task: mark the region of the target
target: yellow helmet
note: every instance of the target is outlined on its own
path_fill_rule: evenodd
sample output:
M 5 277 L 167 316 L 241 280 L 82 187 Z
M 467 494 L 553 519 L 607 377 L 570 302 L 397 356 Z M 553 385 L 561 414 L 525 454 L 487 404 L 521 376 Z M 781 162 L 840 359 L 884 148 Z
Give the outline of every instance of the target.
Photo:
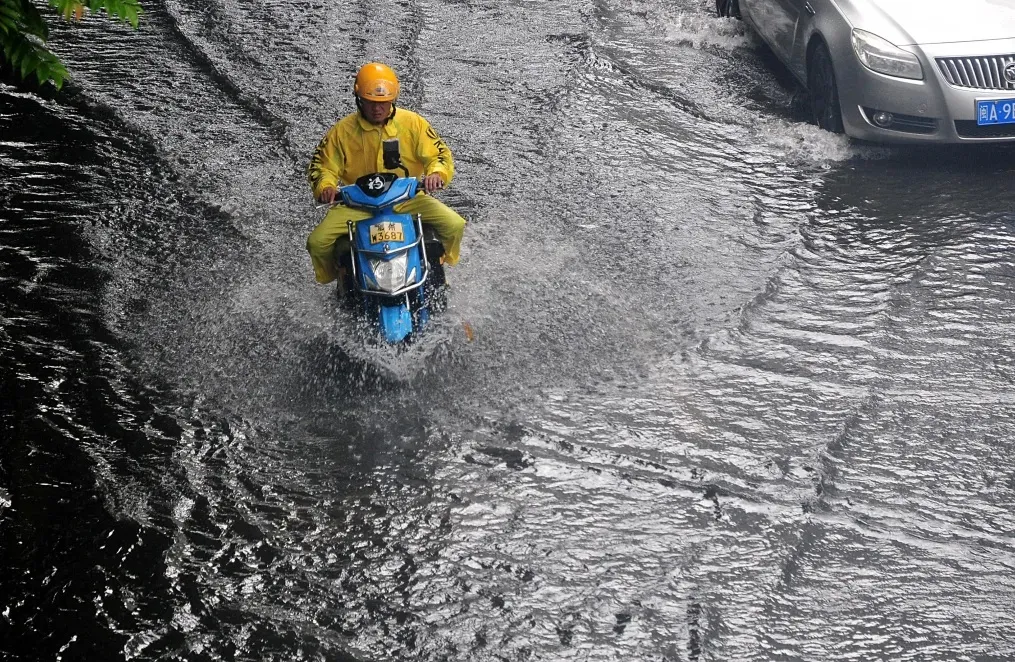
M 360 98 L 378 102 L 395 101 L 399 95 L 400 87 L 398 79 L 394 71 L 386 65 L 376 62 L 371 62 L 362 66 L 357 73 L 354 86 L 354 94 Z

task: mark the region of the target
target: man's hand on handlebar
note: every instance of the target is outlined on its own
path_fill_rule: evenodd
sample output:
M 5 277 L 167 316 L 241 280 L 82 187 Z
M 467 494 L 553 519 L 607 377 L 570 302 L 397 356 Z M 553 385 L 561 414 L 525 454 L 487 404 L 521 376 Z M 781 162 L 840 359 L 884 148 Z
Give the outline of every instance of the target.
M 436 191 L 441 190 L 445 187 L 444 181 L 441 175 L 436 173 L 432 173 L 421 178 L 420 184 L 424 192 L 430 194 Z M 334 204 L 338 197 L 336 188 L 332 186 L 326 186 L 317 197 L 318 202 L 324 204 Z
M 328 204 L 334 203 L 336 196 L 336 188 L 329 186 L 323 189 L 318 197 L 318 202 Z
M 423 189 L 428 195 L 436 191 L 444 188 L 444 181 L 440 174 L 434 173 L 424 176 L 422 179 L 422 185 Z

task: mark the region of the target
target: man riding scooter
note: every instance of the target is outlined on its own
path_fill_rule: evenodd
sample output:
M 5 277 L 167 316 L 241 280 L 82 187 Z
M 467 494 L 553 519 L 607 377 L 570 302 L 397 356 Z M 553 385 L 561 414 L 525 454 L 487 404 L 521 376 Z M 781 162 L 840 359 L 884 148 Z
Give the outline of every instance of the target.
M 357 109 L 334 124 L 318 145 L 308 168 L 308 178 L 315 198 L 321 203 L 334 204 L 338 187 L 351 184 L 364 175 L 377 172 L 389 172 L 420 179 L 422 191 L 430 194 L 449 185 L 454 175 L 454 162 L 450 150 L 425 118 L 412 111 L 394 107 L 401 87 L 392 68 L 380 63 L 372 62 L 362 66 L 356 76 L 353 88 Z M 338 268 L 334 261 L 335 243 L 348 235 L 348 223 L 367 219 L 370 214 L 338 203 L 333 206 L 308 237 L 307 243 L 317 283 L 330 283 L 338 277 Z M 430 195 L 418 195 L 395 207 L 395 212 L 421 216 L 423 223 L 434 227 L 443 244 L 447 266 L 458 263 L 461 241 L 466 223 L 465 219 L 445 204 Z M 396 140 L 398 163 L 392 163 L 391 153 Z

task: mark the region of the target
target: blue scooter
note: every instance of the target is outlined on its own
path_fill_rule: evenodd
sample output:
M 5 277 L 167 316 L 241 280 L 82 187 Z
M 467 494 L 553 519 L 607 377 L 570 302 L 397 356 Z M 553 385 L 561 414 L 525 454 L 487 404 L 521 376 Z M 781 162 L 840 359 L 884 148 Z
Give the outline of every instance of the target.
M 372 218 L 348 223 L 349 250 L 336 249 L 335 259 L 344 278 L 345 295 L 353 307 L 361 309 L 367 320 L 374 325 L 385 342 L 395 344 L 411 342 L 429 323 L 434 313 L 446 308 L 446 281 L 443 267 L 444 247 L 432 228 L 423 225 L 419 216 L 395 213 L 393 207 L 414 197 L 420 184 L 417 179 L 386 172 L 361 176 L 354 184 L 341 187 L 339 193 L 343 204 L 372 213 Z

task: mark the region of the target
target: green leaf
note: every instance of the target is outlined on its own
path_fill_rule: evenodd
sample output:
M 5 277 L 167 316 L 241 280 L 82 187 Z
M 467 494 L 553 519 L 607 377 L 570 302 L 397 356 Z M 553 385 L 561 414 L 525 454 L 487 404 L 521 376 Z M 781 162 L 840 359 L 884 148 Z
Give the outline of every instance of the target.
M 57 89 L 61 88 L 64 80 L 68 75 L 64 66 L 52 55 L 52 59 L 47 61 L 34 72 L 40 85 L 48 80 L 52 80 Z
M 0 15 L 16 22 L 22 20 L 22 13 L 19 8 L 10 5 L 0 4 Z
M 30 49 L 27 41 L 23 41 L 16 42 L 10 54 L 11 65 L 16 66 L 20 63 L 24 56 Z
M 40 71 L 49 72 L 56 66 L 62 67 L 55 55 L 48 51 L 35 37 L 17 32 L 7 32 L 0 39 L 0 43 L 6 60 L 14 71 L 24 80 L 32 74 Z
M 103 11 L 110 17 L 123 22 L 129 23 L 135 27 L 137 23 L 137 16 L 140 12 L 141 8 L 137 0 L 85 0 L 85 4 L 94 12 Z M 66 2 L 68 0 L 49 0 L 51 4 L 62 2 Z
M 62 16 L 68 16 L 71 12 L 75 3 L 74 0 L 49 0 L 49 4 Z
M 43 17 L 33 3 L 26 3 L 23 8 L 22 19 L 28 33 L 33 34 L 44 41 L 48 40 L 49 34 L 48 26 Z

